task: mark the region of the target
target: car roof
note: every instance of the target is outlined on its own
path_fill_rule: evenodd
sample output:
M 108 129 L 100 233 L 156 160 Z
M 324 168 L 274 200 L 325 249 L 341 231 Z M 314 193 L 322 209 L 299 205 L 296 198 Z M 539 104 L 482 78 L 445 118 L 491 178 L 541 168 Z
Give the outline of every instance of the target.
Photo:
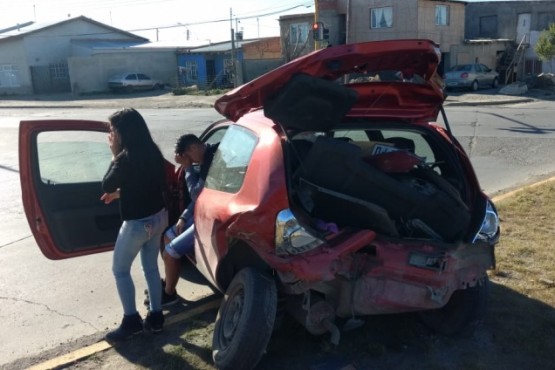
M 269 101 L 273 102 L 288 89 L 302 88 L 309 79 L 323 81 L 339 85 L 351 92 L 343 95 L 339 93 L 326 94 L 315 88 L 292 102 L 296 106 L 303 105 L 303 114 L 309 112 L 310 100 L 313 100 L 313 112 L 318 110 L 326 100 L 331 105 L 335 107 L 337 98 L 342 99 L 344 114 L 353 117 L 399 118 L 405 120 L 435 120 L 445 97 L 443 93 L 441 80 L 436 71 L 441 55 L 439 45 L 430 40 L 419 39 L 368 42 L 330 47 L 316 51 L 285 64 L 227 93 L 216 101 L 215 108 L 221 114 L 234 121 L 250 111 L 263 108 Z M 290 122 L 279 121 L 280 125 L 290 128 Z M 299 79 L 304 81 L 300 83 L 291 83 Z M 404 79 L 399 79 L 400 73 L 404 75 Z M 331 90 L 337 89 L 329 85 Z

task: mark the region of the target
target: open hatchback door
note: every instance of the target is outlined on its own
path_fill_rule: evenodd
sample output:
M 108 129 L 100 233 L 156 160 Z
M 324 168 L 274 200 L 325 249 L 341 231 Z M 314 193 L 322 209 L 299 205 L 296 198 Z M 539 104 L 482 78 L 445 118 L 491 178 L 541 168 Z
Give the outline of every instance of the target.
M 406 121 L 435 121 L 445 98 L 442 87 L 443 83 L 436 71 L 441 55 L 439 45 L 430 40 L 412 39 L 379 41 L 342 45 L 319 50 L 294 60 L 263 75 L 231 91 L 216 101 L 215 107 L 218 112 L 235 122 L 248 112 L 260 108 L 275 97 L 292 77 L 303 75 L 336 82 L 349 88 L 357 97 L 356 101 L 349 105 L 348 117 L 372 117 L 376 119 L 402 119 Z M 296 100 L 305 105 L 311 105 L 306 101 L 307 95 L 300 92 Z M 313 103 L 325 110 L 325 101 Z M 287 122 L 279 121 L 281 125 L 287 128 Z M 295 111 L 299 112 L 299 107 L 292 107 Z
M 113 248 L 121 222 L 117 201 L 107 205 L 99 199 L 102 194 L 101 183 L 112 157 L 107 140 L 108 129 L 105 122 L 78 120 L 38 120 L 34 121 L 21 121 L 19 131 L 19 155 L 20 179 L 24 209 L 30 228 L 37 243 L 43 254 L 50 259 L 60 259 L 101 252 Z

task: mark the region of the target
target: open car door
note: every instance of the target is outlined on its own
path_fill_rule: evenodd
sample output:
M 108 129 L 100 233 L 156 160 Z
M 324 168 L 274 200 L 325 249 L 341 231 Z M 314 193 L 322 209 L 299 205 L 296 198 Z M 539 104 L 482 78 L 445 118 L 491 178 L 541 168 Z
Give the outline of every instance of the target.
M 112 157 L 107 138 L 108 128 L 105 122 L 78 120 L 37 120 L 20 122 L 19 135 L 19 157 L 20 179 L 24 209 L 30 228 L 37 243 L 43 254 L 50 259 L 61 259 L 105 251 L 113 248 L 121 222 L 117 200 L 106 206 L 100 199 L 102 194 L 101 183 Z

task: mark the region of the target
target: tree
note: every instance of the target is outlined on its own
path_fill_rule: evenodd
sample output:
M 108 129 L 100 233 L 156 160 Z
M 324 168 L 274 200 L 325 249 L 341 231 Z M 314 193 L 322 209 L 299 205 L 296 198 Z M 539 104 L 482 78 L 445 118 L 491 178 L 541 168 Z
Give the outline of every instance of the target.
M 548 29 L 542 31 L 534 48 L 534 50 L 538 57 L 541 61 L 552 61 L 555 56 L 555 23 L 550 24 Z M 553 70 L 553 68 L 550 69 Z

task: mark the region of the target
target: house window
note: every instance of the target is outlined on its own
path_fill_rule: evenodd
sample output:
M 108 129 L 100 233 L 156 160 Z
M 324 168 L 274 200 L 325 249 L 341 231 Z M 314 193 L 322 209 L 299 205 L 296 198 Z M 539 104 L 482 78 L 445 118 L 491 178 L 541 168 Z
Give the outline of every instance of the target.
M 68 71 L 68 67 L 66 63 L 58 63 L 56 64 L 51 64 L 49 65 L 50 73 L 51 78 L 56 79 L 68 79 L 69 76 Z
M 309 25 L 306 23 L 298 23 L 294 24 L 291 24 L 290 27 L 289 40 L 289 44 L 293 45 L 302 44 L 306 42 L 308 38 L 309 30 Z
M 449 25 L 449 7 L 445 5 L 437 5 L 435 8 L 435 15 L 436 25 L 446 26 Z
M 198 65 L 196 61 L 186 61 L 185 64 L 186 79 L 189 81 L 197 81 L 198 79 Z
M 377 28 L 391 28 L 393 25 L 393 7 L 382 7 L 380 8 L 375 8 L 371 9 L 371 19 L 370 26 L 372 29 Z
M 20 87 L 21 85 L 20 80 L 20 76 L 18 67 L 14 65 L 0 65 L 0 87 Z

